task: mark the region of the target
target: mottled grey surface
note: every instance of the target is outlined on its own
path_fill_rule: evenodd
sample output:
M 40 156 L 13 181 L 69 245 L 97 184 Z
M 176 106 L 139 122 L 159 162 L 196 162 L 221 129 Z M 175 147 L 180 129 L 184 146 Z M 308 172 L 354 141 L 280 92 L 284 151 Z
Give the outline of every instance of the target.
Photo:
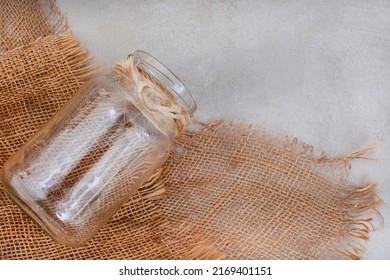
M 181 77 L 198 101 L 196 117 L 208 120 L 220 117 L 257 123 L 282 134 L 296 135 L 299 139 L 333 155 L 349 154 L 372 144 L 381 144 L 381 149 L 370 154 L 384 160 L 371 162 L 355 161 L 350 179 L 355 183 L 363 183 L 369 180 L 375 180 L 381 185 L 381 197 L 389 206 L 390 198 L 390 109 L 390 1 L 249 1 L 103 1 L 60 0 L 58 4 L 67 17 L 72 30 L 81 43 L 100 62 L 110 67 L 136 49 L 145 50 L 160 59 Z M 373 234 L 364 257 L 368 259 L 390 259 L 390 213 L 388 205 L 381 208 L 385 220 L 385 228 Z

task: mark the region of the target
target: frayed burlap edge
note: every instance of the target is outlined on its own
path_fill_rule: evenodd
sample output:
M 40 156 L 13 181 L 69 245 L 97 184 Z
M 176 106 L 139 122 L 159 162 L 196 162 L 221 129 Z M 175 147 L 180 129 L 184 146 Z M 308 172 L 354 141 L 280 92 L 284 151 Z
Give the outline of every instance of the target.
M 38 3 L 41 9 L 42 13 L 46 20 L 52 28 L 53 34 L 57 35 L 58 34 L 63 33 L 69 30 L 69 28 L 66 17 L 64 16 L 56 4 L 57 3 L 53 0 L 38 0 Z
M 83 84 L 91 78 L 99 74 L 103 71 L 103 67 L 96 64 L 92 64 L 94 57 L 88 54 L 88 52 L 82 47 L 80 45 L 76 39 L 70 31 L 64 33 L 59 35 L 52 35 L 38 38 L 37 40 L 29 44 L 12 49 L 0 54 L 2 57 L 9 56 L 11 57 L 13 52 L 20 50 L 22 51 L 36 46 L 38 47 L 42 41 L 50 41 L 54 44 L 58 44 L 64 59 L 66 59 L 70 64 L 73 73 L 78 81 L 77 84 L 79 85 Z
M 337 242 L 331 253 L 334 258 L 354 259 L 355 260 L 361 259 L 363 254 L 366 250 L 365 246 L 371 232 L 383 228 L 383 217 L 377 208 L 384 203 L 378 196 L 379 189 L 377 183 L 369 183 L 362 185 L 354 185 L 346 186 L 345 195 L 345 205 L 346 209 L 345 222 L 345 226 L 339 237 Z M 380 224 L 379 226 L 374 224 L 378 219 Z

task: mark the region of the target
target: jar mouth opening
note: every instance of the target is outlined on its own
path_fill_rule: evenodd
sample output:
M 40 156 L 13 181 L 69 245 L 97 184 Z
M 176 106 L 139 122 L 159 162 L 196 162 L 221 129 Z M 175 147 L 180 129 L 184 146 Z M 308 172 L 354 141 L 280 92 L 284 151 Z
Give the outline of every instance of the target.
M 160 82 L 180 103 L 189 114 L 191 117 L 198 107 L 195 100 L 191 94 L 185 86 L 176 75 L 172 72 L 162 63 L 151 55 L 146 52 L 140 50 L 136 50 L 133 55 L 135 59 L 135 62 L 149 74 L 154 78 Z

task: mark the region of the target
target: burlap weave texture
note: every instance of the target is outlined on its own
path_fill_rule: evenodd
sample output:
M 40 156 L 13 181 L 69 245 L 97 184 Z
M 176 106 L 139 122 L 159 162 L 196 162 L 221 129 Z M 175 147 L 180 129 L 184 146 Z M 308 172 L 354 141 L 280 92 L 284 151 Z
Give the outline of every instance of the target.
M 1 0 L 0 19 L 0 53 L 28 44 L 34 41 L 38 38 L 54 34 L 59 34 L 67 30 L 67 26 L 66 21 L 57 7 L 54 1 L 50 0 L 21 0 L 17 1 L 11 0 Z
M 368 239 L 369 231 L 374 229 L 372 223 L 375 216 L 371 211 L 382 202 L 376 197 L 377 185 L 372 182 L 362 186 L 347 185 L 351 159 L 362 157 L 371 148 L 343 158 L 327 158 L 325 153 L 315 155 L 311 146 L 298 142 L 296 138 L 280 137 L 246 124 L 217 121 L 184 132 L 177 142 L 178 149 L 164 167 L 161 180 L 167 187 L 166 198 L 157 202 L 175 228 L 190 228 L 190 233 L 199 234 L 230 259 L 324 259 L 357 258 L 363 251 L 362 240 Z
M 185 131 L 177 141 L 177 147 L 168 161 L 113 218 L 92 241 L 82 248 L 72 249 L 56 244 L 36 226 L 0 191 L 0 259 L 180 259 L 184 258 L 277 259 L 359 258 L 364 250 L 364 243 L 373 227 L 372 223 L 377 214 L 375 208 L 381 203 L 377 196 L 377 187 L 373 182 L 360 186 L 348 185 L 347 180 L 351 159 L 362 157 L 365 151 L 345 157 L 329 158 L 324 154 L 314 155 L 311 146 L 299 142 L 294 138 L 284 138 L 256 129 L 250 125 L 215 121 L 207 124 L 197 124 Z M 7 51 L 0 56 L 0 129 L 1 165 L 70 98 L 77 89 L 96 72 L 96 67 L 88 65 L 90 59 L 69 33 L 53 36 L 67 29 L 64 19 L 52 1 L 27 1 L 21 6 L 18 1 L 1 2 L 2 11 L 8 13 L 2 19 L 0 27 L 1 41 L 1 51 Z M 19 26 L 11 34 L 9 26 Z

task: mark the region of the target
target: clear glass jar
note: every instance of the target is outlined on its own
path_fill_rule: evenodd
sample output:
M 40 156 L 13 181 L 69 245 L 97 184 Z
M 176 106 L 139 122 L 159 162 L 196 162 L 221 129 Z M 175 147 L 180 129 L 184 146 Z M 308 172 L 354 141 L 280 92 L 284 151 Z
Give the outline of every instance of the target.
M 82 87 L 47 124 L 43 127 L 4 165 L 2 178 L 7 194 L 37 223 L 55 240 L 62 244 L 74 247 L 86 244 L 119 208 L 167 159 L 175 138 L 185 126 L 196 109 L 196 103 L 181 81 L 162 64 L 153 57 L 142 51 L 137 51 L 124 62 L 114 69 L 115 75 L 95 78 Z

